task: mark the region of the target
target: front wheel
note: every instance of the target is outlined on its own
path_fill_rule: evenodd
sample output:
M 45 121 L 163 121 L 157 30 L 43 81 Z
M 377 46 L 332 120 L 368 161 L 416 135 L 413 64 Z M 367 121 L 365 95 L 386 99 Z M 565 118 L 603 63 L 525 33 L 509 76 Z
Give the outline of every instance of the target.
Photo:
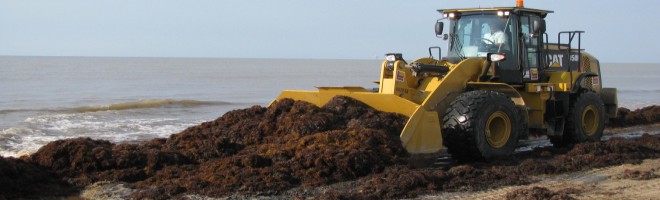
M 515 150 L 522 127 L 520 116 L 517 114 L 515 106 L 511 99 L 502 93 L 491 91 L 478 90 L 474 91 L 466 92 L 460 95 L 453 101 L 443 117 L 443 126 L 442 130 L 443 144 L 448 148 L 448 152 L 455 158 L 461 160 L 478 160 L 511 155 Z

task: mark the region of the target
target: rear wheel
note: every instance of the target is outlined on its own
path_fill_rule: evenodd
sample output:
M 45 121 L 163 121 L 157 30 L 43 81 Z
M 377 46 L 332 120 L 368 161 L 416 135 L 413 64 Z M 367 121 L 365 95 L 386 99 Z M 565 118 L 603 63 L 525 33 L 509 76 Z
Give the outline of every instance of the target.
M 576 143 L 588 141 L 600 141 L 603 134 L 605 120 L 605 110 L 603 102 L 597 94 L 593 92 L 586 92 L 579 95 L 569 109 L 569 115 L 566 123 L 567 127 L 565 130 L 563 138 L 565 143 Z
M 475 91 L 466 92 L 460 95 L 453 101 L 443 117 L 443 127 L 442 132 L 443 140 L 443 144 L 448 148 L 448 152 L 455 158 L 459 160 L 473 160 L 490 159 L 495 157 L 506 156 L 513 154 L 522 127 L 522 123 L 513 103 L 509 97 L 499 92 L 479 90 Z
M 585 92 L 577 96 L 571 104 L 568 112 L 568 116 L 566 119 L 566 128 L 563 135 L 559 136 L 550 137 L 550 142 L 557 147 L 561 147 L 577 143 L 589 141 L 599 141 L 602 136 L 603 138 L 603 130 L 605 127 L 605 107 L 603 102 L 597 94 L 593 92 Z

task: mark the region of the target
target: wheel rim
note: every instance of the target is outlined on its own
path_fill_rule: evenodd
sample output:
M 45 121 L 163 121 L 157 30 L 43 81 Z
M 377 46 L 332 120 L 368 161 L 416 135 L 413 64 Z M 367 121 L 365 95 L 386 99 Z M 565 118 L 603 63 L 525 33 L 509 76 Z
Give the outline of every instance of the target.
M 488 119 L 486 125 L 486 138 L 491 147 L 498 148 L 505 146 L 507 143 L 511 134 L 511 122 L 507 114 L 501 111 L 497 111 L 492 114 Z
M 593 105 L 587 105 L 582 113 L 582 128 L 585 134 L 586 135 L 590 136 L 595 134 L 599 123 L 598 112 Z

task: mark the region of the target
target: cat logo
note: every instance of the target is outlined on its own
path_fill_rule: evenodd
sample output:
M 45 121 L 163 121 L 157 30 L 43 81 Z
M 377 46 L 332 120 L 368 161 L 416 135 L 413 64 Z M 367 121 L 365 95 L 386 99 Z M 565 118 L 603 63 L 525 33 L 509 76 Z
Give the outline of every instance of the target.
M 548 59 L 550 62 L 550 67 L 563 67 L 563 56 L 565 55 L 559 54 L 550 54 L 549 56 L 548 54 Z

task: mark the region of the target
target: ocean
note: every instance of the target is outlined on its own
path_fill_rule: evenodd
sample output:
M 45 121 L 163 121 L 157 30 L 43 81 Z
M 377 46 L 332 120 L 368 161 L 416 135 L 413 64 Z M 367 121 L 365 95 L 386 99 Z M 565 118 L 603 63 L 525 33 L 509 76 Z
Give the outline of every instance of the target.
M 268 59 L 188 58 L 115 58 L 93 57 L 38 57 L 0 56 L 0 155 L 16 157 L 33 153 L 48 142 L 60 139 L 83 137 L 108 140 L 116 143 L 137 142 L 171 135 L 202 122 L 216 119 L 228 111 L 256 105 L 267 105 L 284 89 L 314 90 L 316 86 L 361 86 L 367 88 L 378 87 L 372 81 L 378 79 L 381 60 Z M 603 86 L 618 88 L 620 107 L 638 108 L 650 105 L 660 105 L 660 64 L 644 64 L 602 63 Z

